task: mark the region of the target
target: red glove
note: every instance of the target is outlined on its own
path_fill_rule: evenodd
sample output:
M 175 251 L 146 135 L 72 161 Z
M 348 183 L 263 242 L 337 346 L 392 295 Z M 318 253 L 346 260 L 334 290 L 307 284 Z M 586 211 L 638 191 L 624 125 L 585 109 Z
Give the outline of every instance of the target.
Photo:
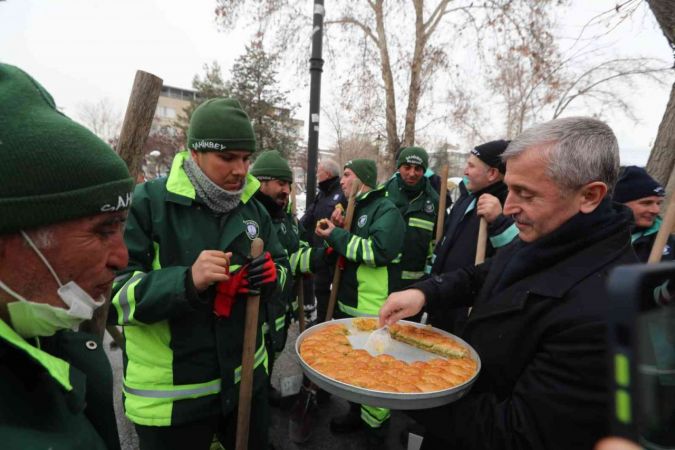
M 346 259 L 345 258 L 343 255 L 340 255 L 337 260 L 337 265 L 338 269 L 343 271 L 345 268 Z
M 219 317 L 229 317 L 237 294 L 248 292 L 247 267 L 246 265 L 233 274 L 230 274 L 230 279 L 216 284 L 216 294 L 214 302 L 214 313 Z
M 251 294 L 256 295 L 260 293 L 260 289 L 262 285 L 274 283 L 277 281 L 276 267 L 270 253 L 267 251 L 251 261 L 248 265 L 248 274 L 247 278 L 248 282 L 247 292 Z

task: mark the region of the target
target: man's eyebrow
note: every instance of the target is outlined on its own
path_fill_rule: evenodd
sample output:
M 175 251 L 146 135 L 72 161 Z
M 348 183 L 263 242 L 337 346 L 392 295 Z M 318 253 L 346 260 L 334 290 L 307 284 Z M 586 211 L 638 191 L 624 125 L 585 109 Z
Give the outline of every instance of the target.
M 126 216 L 122 215 L 115 215 L 106 218 L 97 224 L 95 225 L 98 226 L 108 226 L 126 222 Z
M 532 191 L 530 188 L 520 183 L 515 183 L 511 184 L 507 184 L 508 191 L 509 190 L 519 190 Z

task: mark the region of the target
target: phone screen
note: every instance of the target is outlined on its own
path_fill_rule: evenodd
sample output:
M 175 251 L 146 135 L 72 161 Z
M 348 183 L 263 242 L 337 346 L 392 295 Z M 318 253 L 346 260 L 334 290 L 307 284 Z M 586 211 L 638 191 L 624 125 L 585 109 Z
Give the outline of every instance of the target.
M 675 263 L 663 263 L 652 265 L 642 264 L 618 267 L 611 272 L 607 288 L 612 302 L 609 319 L 609 334 L 611 365 L 612 369 L 610 382 L 613 405 L 611 413 L 612 434 L 638 441 L 644 448 L 652 450 L 675 449 L 675 304 L 669 297 L 675 298 Z M 663 301 L 666 295 L 669 301 Z
M 640 311 L 637 320 L 636 376 L 636 420 L 640 442 L 646 448 L 675 448 L 675 307 L 663 307 Z

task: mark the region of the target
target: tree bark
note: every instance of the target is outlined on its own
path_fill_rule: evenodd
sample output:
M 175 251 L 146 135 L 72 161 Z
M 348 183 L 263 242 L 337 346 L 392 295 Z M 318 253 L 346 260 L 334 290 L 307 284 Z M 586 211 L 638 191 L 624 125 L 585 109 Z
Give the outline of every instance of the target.
M 656 139 L 647 164 L 647 171 L 660 183 L 665 186 L 669 198 L 675 188 L 675 174 L 672 169 L 675 165 L 675 82 L 672 87 L 669 101 L 658 131 Z M 675 3 L 671 0 L 646 0 L 671 47 L 675 50 Z
M 671 47 L 675 47 L 675 3 L 671 0 L 646 0 L 651 9 L 664 34 L 670 43 Z
M 131 175 L 135 180 L 142 168 L 143 154 L 142 150 L 149 133 L 155 113 L 163 80 L 152 74 L 139 70 L 136 74 L 129 100 L 117 148 L 121 158 L 126 162 Z
M 658 182 L 667 187 L 669 193 L 672 191 L 674 180 L 669 180 L 672 170 L 675 165 L 675 84 L 674 82 L 671 92 L 670 98 L 668 103 L 662 120 L 660 124 L 656 139 L 647 164 L 647 170 Z
M 388 173 L 391 173 L 394 166 L 393 158 L 397 150 L 400 143 L 397 130 L 395 89 L 389 53 L 384 26 L 384 21 L 383 0 L 377 0 L 373 6 L 376 19 L 376 30 L 381 61 L 381 69 L 385 92 L 385 102 L 386 106 L 385 111 L 387 139 L 387 146 L 385 158 L 382 162 Z
M 402 144 L 406 146 L 411 146 L 415 144 L 415 132 L 416 118 L 421 90 L 421 77 L 424 49 L 426 45 L 426 32 L 424 24 L 423 11 L 423 0 L 414 0 L 415 18 L 415 43 L 413 57 L 411 62 L 410 75 L 410 82 L 408 96 L 408 104 L 406 112 L 404 132 Z

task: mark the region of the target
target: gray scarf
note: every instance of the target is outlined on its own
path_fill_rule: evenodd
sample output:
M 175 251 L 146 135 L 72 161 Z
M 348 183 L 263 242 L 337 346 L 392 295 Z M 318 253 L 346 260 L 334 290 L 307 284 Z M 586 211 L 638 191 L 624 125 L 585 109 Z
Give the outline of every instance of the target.
M 207 207 L 213 211 L 220 214 L 228 213 L 234 209 L 239 203 L 243 192 L 246 186 L 246 180 L 240 190 L 236 191 L 228 191 L 223 189 L 208 178 L 197 164 L 191 158 L 184 160 L 183 167 L 189 179 L 193 185 L 199 198 L 203 200 Z

